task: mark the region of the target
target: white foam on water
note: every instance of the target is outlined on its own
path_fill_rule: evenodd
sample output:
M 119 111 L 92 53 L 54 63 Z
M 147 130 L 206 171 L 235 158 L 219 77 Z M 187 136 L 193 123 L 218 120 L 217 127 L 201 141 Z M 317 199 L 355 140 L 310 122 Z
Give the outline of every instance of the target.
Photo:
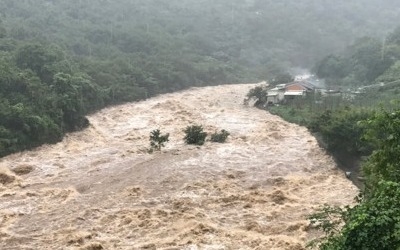
M 160 96 L 144 101 L 107 108 L 89 116 L 91 125 L 85 130 L 70 134 L 60 143 L 53 145 L 45 145 L 37 149 L 12 155 L 1 159 L 2 166 L 12 169 L 21 165 L 32 166 L 33 171 L 17 178 L 4 185 L 0 184 L 0 249 L 111 249 L 303 249 L 307 241 L 317 234 L 308 227 L 306 216 L 321 204 L 343 205 L 351 204 L 358 191 L 336 167 L 334 162 L 318 145 L 315 139 L 306 129 L 286 122 L 278 117 L 252 107 L 244 106 L 242 102 L 252 84 L 241 84 L 199 88 Z M 201 147 L 183 144 L 185 126 L 200 124 L 210 133 L 224 129 L 232 133 L 225 144 L 207 142 Z M 170 133 L 170 141 L 162 151 L 148 154 L 149 134 L 153 129 L 160 129 L 162 133 Z

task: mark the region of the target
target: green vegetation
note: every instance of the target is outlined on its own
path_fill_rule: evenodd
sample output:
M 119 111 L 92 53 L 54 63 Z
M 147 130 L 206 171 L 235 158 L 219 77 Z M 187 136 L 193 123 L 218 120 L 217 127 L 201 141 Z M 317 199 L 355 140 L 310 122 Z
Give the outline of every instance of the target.
M 369 85 L 360 89 L 361 93 L 351 101 L 351 108 L 329 110 L 311 119 L 308 125 L 313 132 L 320 134 L 327 149 L 335 154 L 353 156 L 369 155 L 368 159 L 362 164 L 361 171 L 364 178 L 364 187 L 358 200 L 358 204 L 353 207 L 338 208 L 330 207 L 324 207 L 310 217 L 312 223 L 325 232 L 325 236 L 314 242 L 320 249 L 328 250 L 345 249 L 400 249 L 400 147 L 400 111 L 398 107 L 399 92 L 398 88 L 399 84 L 400 40 L 400 29 L 397 29 L 387 37 L 383 43 L 373 39 L 364 39 L 355 43 L 347 52 L 347 56 L 329 56 L 317 64 L 317 74 L 326 78 L 329 85 L 335 82 L 343 86 L 349 87 Z
M 308 127 L 316 136 L 321 144 L 333 155 L 340 164 L 356 172 L 360 171 L 355 168 L 362 157 L 368 156 L 367 160 L 361 163 L 361 173 L 363 180 L 362 190 L 355 206 L 351 207 L 323 207 L 310 216 L 311 224 L 325 233 L 323 237 L 311 242 L 310 246 L 325 250 L 372 249 L 400 249 L 400 173 L 400 112 L 398 108 L 400 77 L 400 38 L 400 29 L 397 29 L 386 38 L 385 42 L 370 38 L 363 38 L 357 41 L 341 55 L 329 55 L 316 64 L 315 71 L 319 77 L 325 78 L 328 88 L 342 88 L 342 94 L 335 96 L 320 96 L 316 94 L 288 101 L 284 105 L 268 107 L 270 112 L 280 115 L 285 119 Z M 261 89 L 254 89 L 248 94 L 252 96 L 262 95 Z
M 296 108 L 283 105 L 279 105 L 281 106 L 273 106 L 268 108 L 268 111 L 272 114 L 273 114 L 277 115 L 281 117 L 285 120 L 289 122 L 298 124 L 303 126 L 307 126 L 311 119 L 312 119 L 313 115 L 309 110 L 305 109 L 296 109 Z
M 89 124 L 84 115 L 109 105 L 144 99 L 156 95 L 189 87 L 270 79 L 278 83 L 288 77 L 287 70 L 293 66 L 307 67 L 325 55 L 327 51 L 338 52 L 354 39 L 368 33 L 381 36 L 395 26 L 400 14 L 392 10 L 400 5 L 396 0 L 367 0 L 360 4 L 342 0 L 333 2 L 297 1 L 292 0 L 282 1 L 239 0 L 214 2 L 210 0 L 198 1 L 119 0 L 94 2 L 77 0 L 66 1 L 52 0 L 20 1 L 0 0 L 1 7 L 0 14 L 0 157 L 8 154 L 40 145 L 60 141 L 66 132 L 83 128 Z M 385 57 L 396 56 L 396 50 L 391 46 L 398 43 L 397 33 L 393 33 L 387 43 Z M 396 76 L 396 67 L 391 68 L 382 79 L 388 81 Z M 359 22 L 368 18 L 369 22 Z
M 321 60 L 315 65 L 314 70 L 317 76 L 325 79 L 328 86 L 358 87 L 372 84 L 373 83 L 379 83 L 383 84 L 397 81 L 400 74 L 399 68 L 400 52 L 400 27 L 387 36 L 383 41 L 375 38 L 368 37 L 360 38 L 352 45 L 347 48 L 343 54 L 333 55 L 329 55 Z
M 349 171 L 355 172 L 352 180 L 359 186 L 363 186 L 358 179 L 359 171 L 359 165 L 363 157 L 369 156 L 376 147 L 376 145 L 367 141 L 363 137 L 367 129 L 359 124 L 372 117 L 375 113 L 374 109 L 364 108 L 360 108 L 352 106 L 344 106 L 340 105 L 334 109 L 326 109 L 323 111 L 316 110 L 312 112 L 309 105 L 306 105 L 302 108 L 296 108 L 292 106 L 281 105 L 279 106 L 269 107 L 268 110 L 272 113 L 280 116 L 287 121 L 307 127 L 317 139 L 320 145 L 326 149 L 335 159 L 339 166 Z
M 373 192 L 374 188 L 381 180 L 400 183 L 400 110 L 398 109 L 393 111 L 389 111 L 381 110 L 380 112 L 376 112 L 371 118 L 362 123 L 362 126 L 365 127 L 366 131 L 364 138 L 373 144 L 375 149 L 371 156 L 363 167 L 363 171 L 367 180 L 367 191 Z
M 338 207 L 324 206 L 318 210 L 309 217 L 311 225 L 323 232 L 324 236 L 313 241 L 308 246 L 325 250 L 392 249 L 400 249 L 400 131 L 400 110 L 394 107 L 398 104 L 390 100 L 381 99 L 386 103 L 385 108 L 378 109 L 367 105 L 365 94 L 354 103 L 346 101 L 338 102 L 333 105 L 324 105 L 330 100 L 320 99 L 317 106 L 306 98 L 280 106 L 268 107 L 269 110 L 292 122 L 307 126 L 316 136 L 324 147 L 341 163 L 353 165 L 363 156 L 370 156 L 362 165 L 361 172 L 364 178 L 363 188 L 355 206 Z M 387 90 L 391 90 L 393 86 L 386 86 L 380 88 L 383 97 Z M 387 94 L 392 99 L 396 94 Z M 249 93 L 259 93 L 254 90 Z
M 315 71 L 318 76 L 325 78 L 328 88 L 340 88 L 344 91 L 335 97 L 327 95 L 323 97 L 316 94 L 288 101 L 283 105 L 267 108 L 273 113 L 280 115 L 286 120 L 307 126 L 316 136 L 320 142 L 340 163 L 357 172 L 355 167 L 363 156 L 369 156 L 361 165 L 361 174 L 364 179 L 360 195 L 357 199 L 357 204 L 352 207 L 336 207 L 324 206 L 310 216 L 311 224 L 325 233 L 323 237 L 311 242 L 310 246 L 325 250 L 372 249 L 400 249 L 400 126 L 400 111 L 398 107 L 400 78 L 400 27 L 386 38 L 384 42 L 371 38 L 363 38 L 358 40 L 341 55 L 329 55 L 315 65 Z M 254 89 L 249 94 L 260 93 L 259 89 Z
M 346 160 L 350 157 L 360 157 L 372 153 L 362 170 L 366 179 L 364 196 L 354 208 L 333 209 L 325 208 L 315 219 L 328 234 L 319 247 L 323 249 L 399 249 L 399 230 L 400 130 L 398 105 L 400 80 L 400 27 L 387 35 L 398 24 L 400 3 L 396 0 L 332 1 L 298 0 L 268 1 L 258 0 L 204 1 L 114 0 L 91 1 L 73 0 L 0 0 L 0 157 L 47 143 L 54 143 L 61 140 L 65 133 L 86 127 L 90 123 L 84 116 L 106 106 L 143 99 L 160 94 L 190 87 L 268 79 L 272 85 L 292 80 L 288 72 L 291 67 L 312 67 L 317 76 L 325 79 L 327 87 L 358 92 L 354 95 L 327 98 L 316 95 L 288 102 L 286 106 L 270 107 L 270 111 L 292 121 L 309 127 L 330 151 Z M 201 126 L 186 127 L 185 142 L 202 146 L 207 135 Z M 149 135 L 152 149 L 160 150 L 169 137 L 156 130 Z M 255 97 L 259 106 L 266 102 L 265 89 L 257 88 L 247 97 Z M 225 140 L 229 133 L 223 130 L 210 139 Z M 334 215 L 339 224 L 333 221 L 323 215 Z M 383 110 L 377 110 L 377 104 L 381 104 Z
M 400 245 L 400 215 L 400 184 L 395 182 L 385 181 L 381 181 L 375 187 L 375 191 L 367 198 L 363 198 L 357 206 L 342 208 L 325 207 L 310 217 L 312 223 L 325 232 L 325 237 L 312 242 L 311 246 L 317 246 L 323 250 L 338 250 L 381 249 L 386 250 L 399 249 Z
M 160 151 L 162 147 L 165 147 L 165 143 L 169 141 L 169 133 L 163 135 L 159 129 L 157 129 L 150 132 L 150 147 L 151 147 L 150 151 L 153 152 L 154 150 L 159 151 Z
M 213 142 L 217 142 L 222 143 L 226 142 L 227 139 L 230 134 L 229 132 L 223 129 L 219 132 L 220 133 L 216 132 L 212 134 L 211 135 L 211 141 Z
M 255 99 L 256 101 L 255 106 L 258 106 L 263 104 L 266 103 L 267 99 L 267 90 L 266 86 L 257 86 L 254 88 L 250 89 L 250 90 L 246 96 L 247 96 L 247 99 L 245 100 L 246 104 L 250 99 Z
M 341 54 L 329 55 L 317 63 L 314 68 L 315 73 L 325 80 L 328 88 L 341 89 L 342 91 L 335 95 L 323 95 L 317 92 L 311 93 L 304 97 L 300 97 L 285 101 L 283 105 L 268 107 L 269 111 L 282 117 L 287 120 L 307 127 L 315 134 L 319 141 L 336 159 L 340 165 L 353 170 L 363 156 L 369 156 L 373 150 L 379 147 L 375 144 L 366 141 L 363 136 L 366 131 L 365 126 L 360 126 L 359 122 L 371 118 L 376 114 L 383 114 L 379 107 L 388 111 L 398 107 L 400 81 L 398 77 L 400 73 L 400 28 L 389 34 L 383 42 L 373 38 L 365 37 L 356 41 Z M 248 95 L 257 97 L 261 102 L 256 104 L 261 107 L 266 103 L 264 90 L 260 87 L 250 91 Z
M 0 156 L 37 146 L 43 143 L 56 142 L 60 140 L 65 132 L 76 130 L 87 126 L 88 122 L 84 115 L 89 112 L 104 105 L 103 93 L 87 74 L 78 70 L 77 65 L 65 57 L 65 51 L 53 44 L 39 43 L 26 43 L 22 42 L 17 44 L 9 51 L 1 51 L 0 66 L 1 73 L 0 82 Z M 8 38 L 0 38 L 0 43 Z
M 354 158 L 359 158 L 363 156 L 369 156 L 367 161 L 362 164 L 361 172 L 364 178 L 364 188 L 356 206 L 343 208 L 333 207 L 323 207 L 310 217 L 311 223 L 324 232 L 325 236 L 315 241 L 310 245 L 324 250 L 365 249 L 399 249 L 400 245 L 400 212 L 399 208 L 400 202 L 399 153 L 400 138 L 399 134 L 400 128 L 400 111 L 396 109 L 398 96 L 398 84 L 394 76 L 397 63 L 379 76 L 370 79 L 376 78 L 371 83 L 388 79 L 384 84 L 374 85 L 350 102 L 350 107 L 343 107 L 343 102 L 337 107 L 321 112 L 317 112 L 314 116 L 310 116 L 309 108 L 296 110 L 291 107 L 282 107 L 283 112 L 293 110 L 292 114 L 298 114 L 302 112 L 308 113 L 300 123 L 307 125 L 311 131 L 315 133 L 325 147 L 341 162 L 355 164 Z M 382 109 L 376 108 L 379 102 Z M 298 122 L 291 116 L 292 121 Z
M 203 145 L 207 136 L 207 133 L 203 131 L 203 127 L 199 125 L 193 125 L 186 127 L 185 130 L 184 129 L 185 135 L 184 139 L 187 144 Z
M 353 156 L 357 157 L 358 156 L 369 155 L 371 152 L 371 146 L 363 138 L 365 131 L 363 127 L 359 126 L 359 122 L 367 119 L 371 117 L 373 113 L 368 110 L 351 109 L 347 107 L 347 108 L 340 109 L 333 111 L 328 110 L 311 120 L 308 126 L 311 132 L 316 133 L 316 135 L 323 138 L 323 141 L 327 150 L 335 155 Z
M 312 223 L 325 232 L 325 237 L 319 239 L 313 243 L 319 246 L 320 249 L 328 250 L 345 249 L 399 249 L 400 245 L 400 179 L 398 174 L 400 170 L 400 152 L 398 149 L 400 143 L 399 128 L 400 109 L 393 112 L 388 112 L 384 111 L 378 112 L 371 118 L 365 121 L 362 125 L 366 130 L 364 138 L 375 146 L 375 150 L 362 168 L 366 178 L 366 188 L 363 192 L 362 196 L 359 197 L 358 204 L 353 207 L 337 208 L 325 207 L 310 217 Z

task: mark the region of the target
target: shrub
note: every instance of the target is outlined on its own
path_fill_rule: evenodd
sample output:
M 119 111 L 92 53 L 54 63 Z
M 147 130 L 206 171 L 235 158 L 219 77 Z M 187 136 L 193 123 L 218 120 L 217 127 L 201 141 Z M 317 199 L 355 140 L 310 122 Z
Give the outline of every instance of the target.
M 150 132 L 150 144 L 151 148 L 150 152 L 151 151 L 155 150 L 160 151 L 162 146 L 163 147 L 164 147 L 166 142 L 170 141 L 169 140 L 169 133 L 162 135 L 159 129 L 157 129 Z
M 369 249 L 399 249 L 400 245 L 399 231 L 400 217 L 400 184 L 395 182 L 387 181 L 380 181 L 375 187 L 374 192 L 366 196 L 362 196 L 358 197 L 360 203 L 352 207 L 339 208 L 325 206 L 309 217 L 311 225 L 324 232 L 325 236 L 311 242 L 309 246 L 315 248 L 326 250 L 335 250 L 344 249 L 348 250 Z
M 185 135 L 184 139 L 187 144 L 203 145 L 207 136 L 207 133 L 203 131 L 203 127 L 199 125 L 191 125 L 193 126 L 188 126 L 184 131 L 186 135 Z
M 368 188 L 373 189 L 382 180 L 387 181 L 391 181 L 396 183 L 400 183 L 400 130 L 399 132 L 400 124 L 400 109 L 396 110 L 388 111 L 382 109 L 381 111 L 375 113 L 372 117 L 361 124 L 366 130 L 363 138 L 374 146 L 374 151 L 365 163 L 363 167 L 363 172 L 367 180 Z
M 227 138 L 230 134 L 229 132 L 223 129 L 222 129 L 220 133 L 216 132 L 215 133 L 211 135 L 211 141 L 214 142 L 224 143 L 225 142 Z
M 344 155 L 351 155 L 355 156 L 368 155 L 371 153 L 371 145 L 361 138 L 364 133 L 365 129 L 359 125 L 359 122 L 367 119 L 371 117 L 373 111 L 347 108 L 337 110 L 333 111 L 329 110 L 313 119 L 308 125 L 308 127 L 311 131 L 320 135 L 322 139 L 326 144 L 327 150 L 335 154 Z
M 257 100 L 255 104 L 253 105 L 257 106 L 266 103 L 267 99 L 267 91 L 266 86 L 257 86 L 254 88 L 250 89 L 248 93 L 247 92 L 247 97 L 248 99 L 252 99 L 253 98 Z

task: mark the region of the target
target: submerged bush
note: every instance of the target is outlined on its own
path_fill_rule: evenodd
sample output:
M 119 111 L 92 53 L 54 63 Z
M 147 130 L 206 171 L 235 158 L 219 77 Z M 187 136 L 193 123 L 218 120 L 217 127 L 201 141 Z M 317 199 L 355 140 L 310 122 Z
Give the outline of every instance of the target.
M 211 141 L 214 142 L 224 143 L 225 142 L 227 138 L 230 134 L 229 132 L 223 129 L 222 129 L 220 133 L 216 132 L 215 133 L 211 135 Z
M 184 130 L 185 134 L 184 141 L 188 144 L 203 145 L 207 136 L 207 133 L 203 131 L 203 127 L 199 125 L 191 125 L 193 126 L 189 126 Z
M 247 100 L 249 100 L 253 98 L 256 99 L 255 106 L 261 105 L 267 102 L 267 91 L 266 86 L 257 86 L 254 88 L 250 89 L 246 96 L 247 96 Z
M 157 129 L 150 132 L 150 141 L 151 151 L 155 150 L 160 151 L 162 146 L 163 147 L 164 147 L 166 142 L 170 141 L 169 140 L 169 133 L 162 135 L 159 129 Z

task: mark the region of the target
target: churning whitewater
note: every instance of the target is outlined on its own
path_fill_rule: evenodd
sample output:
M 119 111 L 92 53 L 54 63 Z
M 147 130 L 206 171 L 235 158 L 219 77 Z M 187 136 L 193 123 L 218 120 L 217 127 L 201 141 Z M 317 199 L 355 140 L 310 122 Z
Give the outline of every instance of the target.
M 243 105 L 244 96 L 254 84 L 242 84 L 199 88 L 165 95 L 143 101 L 108 108 L 88 117 L 91 125 L 85 130 L 67 135 L 63 141 L 54 145 L 46 145 L 31 151 L 16 154 L 0 159 L 0 249 L 233 249 L 304 249 L 307 241 L 318 234 L 310 227 L 306 217 L 321 204 L 342 205 L 351 204 L 358 190 L 336 167 L 334 161 L 318 145 L 315 139 L 305 128 L 285 122 L 280 118 L 261 110 Z M 212 133 L 224 129 L 231 133 L 225 144 L 207 142 L 202 147 L 186 145 L 183 140 L 185 127 L 195 124 L 202 125 L 206 132 Z M 162 150 L 149 155 L 149 133 L 155 129 L 160 129 L 162 133 L 170 133 L 170 140 Z

